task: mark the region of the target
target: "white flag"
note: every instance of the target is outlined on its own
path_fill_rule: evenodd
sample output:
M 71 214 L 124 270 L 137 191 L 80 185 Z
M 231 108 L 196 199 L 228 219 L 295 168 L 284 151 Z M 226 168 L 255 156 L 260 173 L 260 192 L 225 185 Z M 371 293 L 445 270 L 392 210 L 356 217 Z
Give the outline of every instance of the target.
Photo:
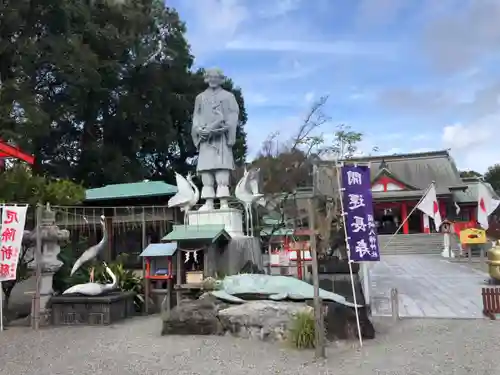
M 494 199 L 490 191 L 487 186 L 483 183 L 478 183 L 478 197 L 477 216 L 477 220 L 483 229 L 487 230 L 489 228 L 489 224 L 488 219 L 489 215 L 493 213 L 499 204 L 500 202 L 499 200 Z
M 454 203 L 455 208 L 456 212 L 456 215 L 460 215 L 459 214 L 461 210 L 459 205 L 455 202 Z
M 435 186 L 433 182 L 427 192 L 420 202 L 417 206 L 417 208 L 426 214 L 434 220 L 435 226 L 438 232 L 442 222 L 442 221 L 436 194 Z

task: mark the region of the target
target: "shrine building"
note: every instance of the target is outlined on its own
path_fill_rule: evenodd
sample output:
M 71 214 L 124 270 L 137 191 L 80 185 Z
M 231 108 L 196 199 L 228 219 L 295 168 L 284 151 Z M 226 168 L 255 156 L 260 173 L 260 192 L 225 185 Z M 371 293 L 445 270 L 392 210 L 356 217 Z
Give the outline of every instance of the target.
M 401 234 L 428 233 L 437 232 L 433 222 L 426 214 L 415 208 L 431 183 L 434 182 L 441 216 L 455 223 L 455 232 L 476 224 L 477 196 L 477 187 L 480 182 L 477 178 L 461 178 L 455 163 L 447 150 L 430 152 L 362 157 L 345 160 L 346 163 L 369 164 L 371 171 L 371 182 L 374 205 L 374 214 L 379 234 L 393 234 L 400 225 L 407 218 L 400 232 Z M 323 168 L 334 168 L 334 162 L 320 162 L 319 174 Z M 495 198 L 496 195 L 490 185 L 486 184 Z M 318 180 L 325 180 L 324 176 Z

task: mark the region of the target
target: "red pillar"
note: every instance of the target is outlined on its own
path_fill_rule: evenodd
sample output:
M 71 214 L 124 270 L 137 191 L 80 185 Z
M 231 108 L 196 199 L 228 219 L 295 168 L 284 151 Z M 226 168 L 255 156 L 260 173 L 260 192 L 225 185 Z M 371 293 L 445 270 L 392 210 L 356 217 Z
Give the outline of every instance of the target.
M 446 203 L 442 200 L 440 201 L 439 202 L 439 208 L 442 220 L 446 219 L 447 215 L 446 214 Z M 439 228 L 436 229 L 439 230 Z
M 409 234 L 409 224 L 407 219 L 408 213 L 408 209 L 406 201 L 401 204 L 401 220 L 404 221 L 403 228 L 403 234 Z
M 476 207 L 468 207 L 469 211 L 470 221 L 473 221 L 475 223 L 477 220 L 476 211 Z

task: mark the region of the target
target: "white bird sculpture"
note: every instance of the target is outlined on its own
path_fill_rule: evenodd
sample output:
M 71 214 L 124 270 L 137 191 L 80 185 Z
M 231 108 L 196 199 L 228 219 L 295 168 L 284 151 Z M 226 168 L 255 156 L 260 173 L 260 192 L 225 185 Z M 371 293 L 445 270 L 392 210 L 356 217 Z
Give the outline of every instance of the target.
M 259 193 L 258 188 L 258 176 L 260 169 L 253 169 L 249 171 L 245 170 L 244 174 L 236 186 L 235 191 L 235 196 L 238 200 L 244 204 L 246 215 L 246 229 L 247 235 L 253 236 L 253 219 L 252 204 L 263 197 L 263 194 Z
M 72 268 L 70 275 L 71 276 L 85 263 L 97 257 L 97 256 L 105 247 L 108 239 L 108 235 L 106 227 L 105 219 L 104 215 L 100 217 L 100 222 L 102 229 L 103 235 L 101 241 L 97 244 L 91 247 L 84 252 L 77 260 Z
M 64 291 L 63 294 L 80 294 L 88 296 L 96 296 L 116 289 L 118 285 L 118 281 L 116 277 L 109 267 L 104 263 L 106 271 L 111 278 L 113 283 L 107 284 L 103 284 L 92 282 L 87 283 L 83 284 L 78 284 L 71 287 Z
M 195 206 L 199 199 L 199 191 L 195 184 L 192 181 L 192 176 L 189 172 L 186 179 L 181 175 L 175 171 L 177 190 L 178 188 L 177 194 L 172 197 L 168 202 L 168 207 L 181 207 L 181 211 L 183 211 L 185 215 L 184 223 L 187 223 L 187 216 L 188 212 L 191 208 Z

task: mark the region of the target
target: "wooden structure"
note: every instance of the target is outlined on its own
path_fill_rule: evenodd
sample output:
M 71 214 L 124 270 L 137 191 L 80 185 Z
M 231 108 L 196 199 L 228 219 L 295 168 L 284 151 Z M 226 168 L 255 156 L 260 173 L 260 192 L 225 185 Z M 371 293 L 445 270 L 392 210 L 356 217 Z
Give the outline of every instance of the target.
M 186 292 L 196 292 L 202 290 L 203 279 L 207 277 L 217 277 L 218 252 L 229 243 L 231 237 L 225 230 L 223 225 L 174 225 L 173 230 L 162 239 L 162 242 L 177 242 L 176 267 L 176 282 L 175 287 L 177 304 L 179 304 L 182 298 L 182 294 Z
M 155 222 L 159 223 L 161 235 L 150 238 L 145 242 L 160 242 L 161 237 L 171 229 L 170 223 L 175 222 L 177 217 L 181 217 L 175 209 L 166 207 L 167 200 L 177 192 L 177 187 L 161 181 L 143 181 L 134 183 L 114 184 L 86 190 L 83 206 L 74 208 L 85 212 L 85 216 L 88 222 L 90 217 L 98 223 L 102 214 L 106 217 L 106 226 L 108 233 L 108 240 L 107 253 L 102 255 L 108 260 L 113 259 L 121 248 L 130 248 L 129 244 L 125 244 L 126 238 L 122 235 L 123 242 L 115 235 L 120 228 L 129 224 L 133 227 L 146 227 Z M 76 215 L 72 215 L 71 208 L 68 208 L 70 218 L 69 223 L 73 223 Z M 130 228 L 126 228 L 130 232 L 134 232 Z M 142 249 L 146 248 L 144 243 Z
M 483 310 L 483 314 L 493 320 L 500 318 L 500 288 L 496 287 L 486 287 L 482 288 Z
M 145 297 L 145 312 L 149 314 L 149 297 L 165 295 L 163 302 L 168 313 L 172 306 L 171 296 L 172 284 L 174 278 L 173 265 L 173 257 L 177 249 L 177 242 L 170 243 L 159 243 L 149 244 L 140 255 L 143 260 L 143 268 Z

